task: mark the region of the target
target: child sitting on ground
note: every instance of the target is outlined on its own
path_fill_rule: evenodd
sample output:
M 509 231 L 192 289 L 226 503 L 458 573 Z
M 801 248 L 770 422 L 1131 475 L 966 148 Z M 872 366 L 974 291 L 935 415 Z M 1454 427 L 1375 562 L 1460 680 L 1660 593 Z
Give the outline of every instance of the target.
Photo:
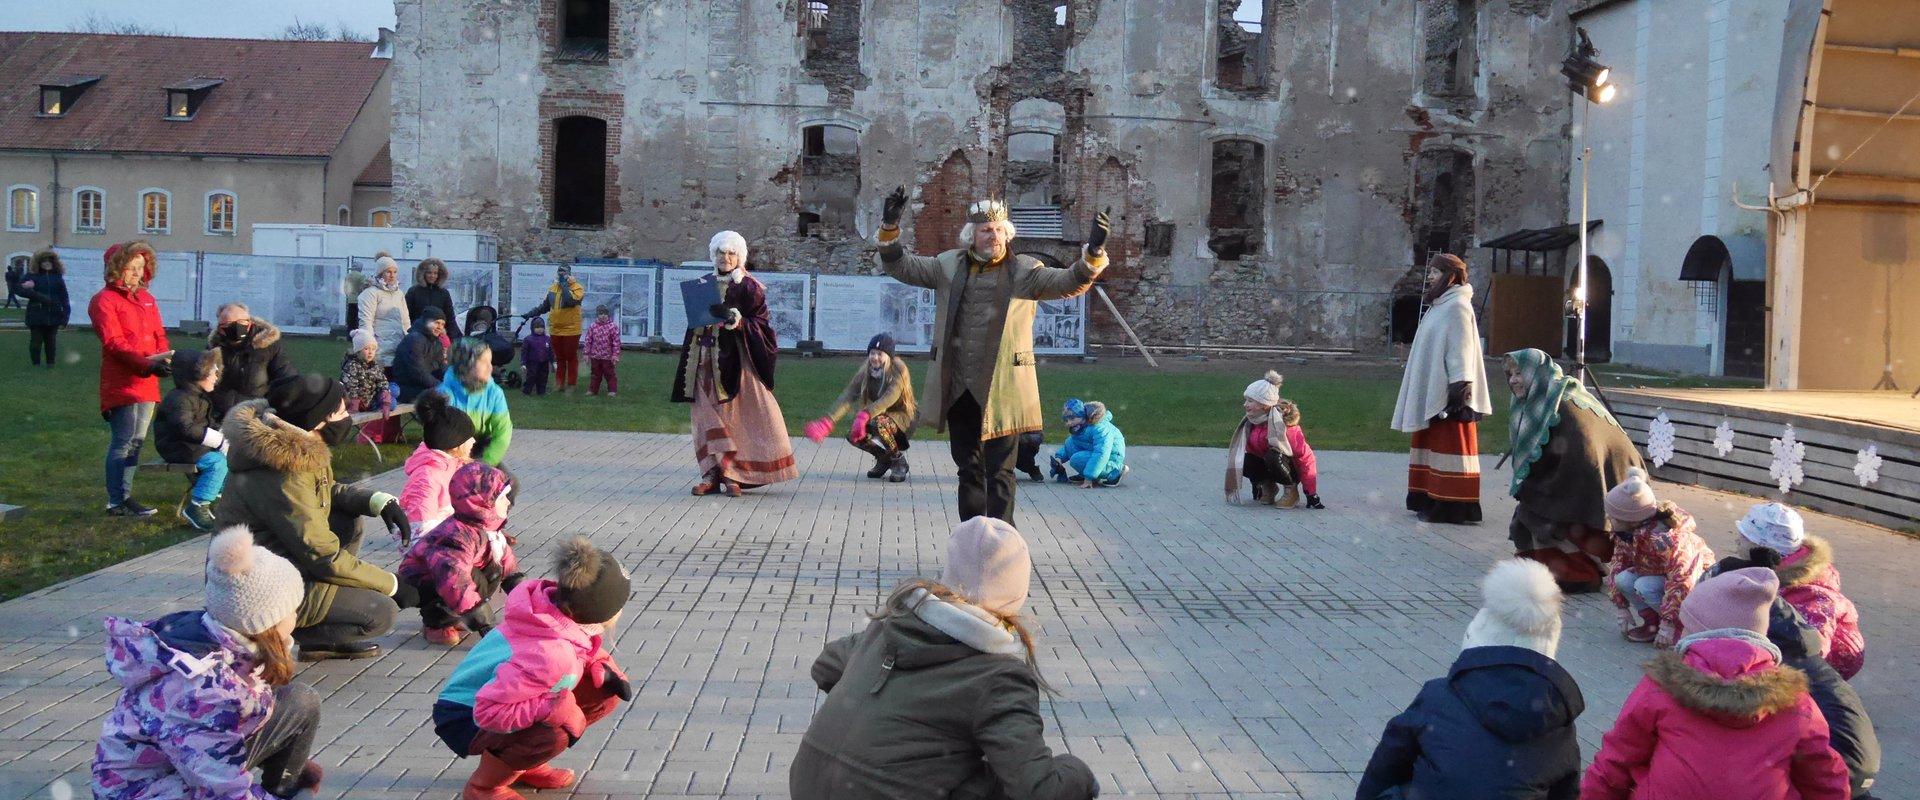
M 793 799 L 998 797 L 1082 800 L 1099 795 L 1098 781 L 1085 763 L 1070 754 L 1053 755 L 1045 741 L 1038 694 L 1046 685 L 1037 672 L 1034 639 L 1019 615 L 1028 595 L 1032 568 L 1027 544 L 1015 528 L 998 519 L 975 516 L 953 529 L 940 581 L 912 580 L 897 587 L 862 632 L 829 642 L 811 667 L 811 678 L 826 695 L 810 722 L 788 774 Z
M 1797 798 L 1843 800 L 1849 796 L 1849 770 L 1830 744 L 1828 725 L 1810 694 L 1806 674 L 1781 664 L 1782 652 L 1768 640 L 1769 611 L 1778 589 L 1778 577 L 1768 569 L 1752 568 L 1726 572 L 1699 582 L 1681 604 L 1680 621 L 1687 634 L 1646 665 L 1646 674 L 1629 696 L 1584 778 L 1579 796 L 1587 800 L 1626 800 L 1630 798 Z
M 1555 660 L 1562 629 L 1562 594 L 1549 571 L 1538 562 L 1514 559 L 1498 562 L 1482 581 L 1483 605 L 1467 628 L 1461 651 L 1444 676 L 1426 682 L 1408 709 L 1389 721 L 1362 777 L 1356 798 L 1501 798 L 1505 800 L 1573 800 L 1577 795 L 1581 761 L 1575 721 L 1584 709 L 1584 696 L 1572 675 Z
M 92 797 L 102 800 L 147 800 L 151 798 L 310 798 L 317 792 L 323 773 L 319 764 L 308 759 L 320 728 L 320 696 L 308 685 L 295 682 L 291 635 L 305 591 L 301 573 L 292 563 L 256 544 L 247 527 L 232 527 L 211 539 L 204 575 L 204 608 L 179 611 L 146 623 L 117 617 L 106 618 L 107 668 L 123 689 L 104 722 L 92 764 Z
M 1834 565 L 1831 546 L 1824 538 L 1805 534 L 1803 517 L 1795 510 L 1778 502 L 1755 505 L 1737 524 L 1738 535 L 1733 555 L 1748 558 L 1755 548 L 1768 548 L 1780 556 L 1781 564 L 1774 568 L 1780 579 L 1780 595 L 1820 632 L 1822 656 L 1848 681 L 1863 668 L 1865 644 L 1857 606 L 1842 593 L 1840 575 Z
M 179 506 L 177 515 L 195 529 L 203 532 L 212 530 L 216 523 L 212 508 L 214 501 L 222 494 L 228 472 L 226 441 L 219 430 L 220 421 L 213 418 L 210 394 L 219 382 L 223 368 L 221 359 L 216 351 L 181 350 L 175 354 L 173 363 L 175 387 L 162 399 L 155 416 L 154 435 L 157 453 L 168 463 L 193 465 L 195 469 L 192 488 Z
M 1063 420 L 1069 432 L 1067 439 L 1050 458 L 1051 471 L 1056 481 L 1067 483 L 1078 481 L 1081 489 L 1117 485 L 1129 470 L 1124 464 L 1125 437 L 1113 423 L 1113 414 L 1100 401 L 1084 402 L 1071 397 L 1064 405 Z
M 1609 569 L 1608 594 L 1619 613 L 1623 636 L 1633 642 L 1653 642 L 1660 648 L 1670 647 L 1682 633 L 1678 615 L 1683 600 L 1715 558 L 1711 548 L 1697 535 L 1692 515 L 1670 502 L 1661 502 L 1656 499 L 1647 471 L 1637 466 L 1627 470 L 1626 479 L 1607 493 L 1604 502 L 1607 514 L 1614 522 L 1616 541 Z
M 1297 483 L 1295 455 L 1283 414 L 1278 410 L 1282 401 L 1279 392 L 1284 379 L 1278 372 L 1269 370 L 1261 379 L 1251 382 L 1243 391 L 1243 416 L 1230 440 L 1224 493 L 1228 502 L 1238 502 L 1242 475 L 1252 486 L 1255 503 L 1271 505 L 1280 503 L 1280 486 L 1294 487 Z M 1297 503 L 1297 489 L 1293 489 L 1290 500 Z
M 621 333 L 607 306 L 597 306 L 595 320 L 589 327 L 582 339 L 582 350 L 589 360 L 591 372 L 589 394 L 598 396 L 603 379 L 606 385 L 608 397 L 617 397 L 617 366 L 621 353 Z
M 521 342 L 521 356 L 524 364 L 525 378 L 522 387 L 523 394 L 544 396 L 547 392 L 548 380 L 553 364 L 553 353 L 551 339 L 548 335 L 544 318 L 535 317 L 530 320 L 530 335 Z
M 447 394 L 433 389 L 416 399 L 414 415 L 424 429 L 422 442 L 405 462 L 404 471 L 408 478 L 398 501 L 409 519 L 411 531 L 425 533 L 455 513 L 449 488 L 451 480 L 457 470 L 471 461 L 471 452 L 475 442 L 475 429 L 470 417 L 463 411 L 452 406 Z
M 452 477 L 450 488 L 452 515 L 422 535 L 408 548 L 397 571 L 399 578 L 412 584 L 419 593 L 424 638 L 433 643 L 450 646 L 461 641 L 465 627 L 485 637 L 497 622 L 498 613 L 492 602 L 499 591 L 510 591 L 521 581 L 512 539 L 503 532 L 511 502 L 507 494 L 510 486 L 505 473 L 478 461 L 461 467 Z
M 483 638 L 456 667 L 431 712 L 437 736 L 458 756 L 480 755 L 480 761 L 463 790 L 462 800 L 524 800 L 511 786 L 518 784 L 540 789 L 562 789 L 576 782 L 574 772 L 548 764 L 585 734 L 587 727 L 612 713 L 620 700 L 632 700 L 632 687 L 604 646 L 630 594 L 630 579 L 611 554 L 595 548 L 586 538 L 578 536 L 560 546 L 555 563 L 556 580 L 524 580 L 508 595 L 503 623 Z
M 1278 407 L 1285 430 L 1285 437 L 1292 451 L 1294 483 L 1287 485 L 1287 491 L 1278 503 L 1281 507 L 1292 508 L 1299 502 L 1299 492 L 1305 491 L 1307 509 L 1326 509 L 1317 492 L 1317 460 L 1301 426 L 1301 412 L 1294 402 L 1282 399 Z

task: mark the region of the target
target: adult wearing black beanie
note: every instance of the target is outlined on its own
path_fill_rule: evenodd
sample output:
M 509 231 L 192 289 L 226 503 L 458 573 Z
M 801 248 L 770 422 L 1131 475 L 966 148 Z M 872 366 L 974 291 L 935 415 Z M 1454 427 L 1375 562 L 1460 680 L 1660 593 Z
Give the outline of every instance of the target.
M 295 375 L 270 383 L 264 399 L 243 402 L 230 412 L 221 428 L 229 443 L 230 475 L 216 514 L 227 525 L 249 525 L 260 545 L 292 562 L 299 570 L 306 587 L 293 634 L 304 660 L 375 657 L 381 650 L 372 640 L 391 631 L 399 608 L 418 605 L 417 591 L 391 573 L 359 558 L 362 518 L 376 516 L 403 534 L 408 523 L 396 497 L 334 480 L 330 447 L 348 442 L 354 430 L 345 408 L 344 390 L 335 379 L 319 375 Z

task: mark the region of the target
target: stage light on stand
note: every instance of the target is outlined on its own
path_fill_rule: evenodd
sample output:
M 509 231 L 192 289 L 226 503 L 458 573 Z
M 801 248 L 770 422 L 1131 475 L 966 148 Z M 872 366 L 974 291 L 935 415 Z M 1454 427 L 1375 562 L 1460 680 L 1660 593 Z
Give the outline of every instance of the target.
M 1571 311 L 1575 319 L 1574 364 L 1573 374 L 1598 392 L 1600 388 L 1587 365 L 1588 267 L 1589 254 L 1588 237 L 1588 175 L 1591 150 L 1586 144 L 1588 106 L 1608 104 L 1618 95 L 1617 86 L 1611 82 L 1611 69 L 1594 59 L 1598 53 L 1584 28 L 1576 28 L 1573 50 L 1560 66 L 1560 73 L 1567 78 L 1569 90 L 1581 98 L 1578 130 L 1580 138 L 1580 191 L 1579 258 L 1576 281 L 1570 296 Z

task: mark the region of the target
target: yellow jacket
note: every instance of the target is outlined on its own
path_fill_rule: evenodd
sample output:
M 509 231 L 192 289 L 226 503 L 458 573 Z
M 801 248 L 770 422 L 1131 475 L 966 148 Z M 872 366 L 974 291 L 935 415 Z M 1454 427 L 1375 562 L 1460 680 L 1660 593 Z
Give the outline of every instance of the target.
M 547 315 L 548 332 L 552 336 L 579 336 L 583 333 L 581 303 L 584 297 L 584 286 L 577 280 L 569 278 L 567 292 L 562 294 L 560 283 L 551 284 L 543 302 L 531 312 L 529 316 Z

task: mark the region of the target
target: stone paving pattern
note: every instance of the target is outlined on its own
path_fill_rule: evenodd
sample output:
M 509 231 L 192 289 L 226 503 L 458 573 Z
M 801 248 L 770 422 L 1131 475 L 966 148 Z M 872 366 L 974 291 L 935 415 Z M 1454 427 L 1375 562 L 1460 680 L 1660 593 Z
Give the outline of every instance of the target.
M 1046 706 L 1049 740 L 1092 764 L 1107 796 L 1348 798 L 1384 723 L 1451 662 L 1478 601 L 1477 579 L 1492 560 L 1507 554 L 1505 476 L 1485 479 L 1487 523 L 1474 527 L 1424 527 L 1403 511 L 1403 455 L 1320 453 L 1325 512 L 1225 505 L 1219 496 L 1221 449 L 1134 447 L 1127 485 L 1108 490 L 1022 483 L 1018 519 L 1036 561 L 1030 612 L 1040 624 L 1040 667 L 1060 692 Z M 523 480 L 527 501 L 511 515 L 523 562 L 544 572 L 555 540 L 579 532 L 616 553 L 634 574 L 634 593 L 612 650 L 635 681 L 637 696 L 558 761 L 585 774 L 575 789 L 530 797 L 785 797 L 787 766 L 819 698 L 807 670 L 825 640 L 863 627 L 865 614 L 901 578 L 936 575 L 954 515 L 952 466 L 940 441 L 912 449 L 913 480 L 896 486 L 862 478 L 866 457 L 840 442 L 797 443 L 803 479 L 731 500 L 688 496 L 693 459 L 683 436 L 523 431 L 509 461 Z M 197 539 L 0 605 L 0 799 L 83 797 L 99 721 L 118 691 L 102 667 L 101 616 L 110 613 L 146 618 L 199 604 L 204 538 Z M 300 675 L 328 697 L 317 756 L 327 765 L 327 797 L 453 798 L 474 762 L 455 760 L 432 734 L 428 713 L 444 678 L 465 651 L 427 645 L 410 610 L 377 660 L 310 665 Z M 1856 683 L 1877 721 L 1888 759 L 1881 796 L 1905 796 L 1920 779 L 1920 708 L 1913 672 L 1920 635 L 1920 600 L 1911 587 L 1920 543 L 1876 528 L 1810 514 L 1810 528 L 1834 541 L 1849 593 L 1864 611 L 1870 662 Z M 1560 659 L 1581 683 L 1589 707 L 1579 724 L 1589 758 L 1652 651 L 1620 639 L 1603 598 L 1590 595 L 1569 602 Z M 1708 542 L 1722 548 L 1749 499 L 1669 485 L 1660 487 L 1700 517 Z M 368 554 L 376 563 L 396 563 L 395 543 L 370 531 Z M 398 472 L 374 480 L 397 493 Z

